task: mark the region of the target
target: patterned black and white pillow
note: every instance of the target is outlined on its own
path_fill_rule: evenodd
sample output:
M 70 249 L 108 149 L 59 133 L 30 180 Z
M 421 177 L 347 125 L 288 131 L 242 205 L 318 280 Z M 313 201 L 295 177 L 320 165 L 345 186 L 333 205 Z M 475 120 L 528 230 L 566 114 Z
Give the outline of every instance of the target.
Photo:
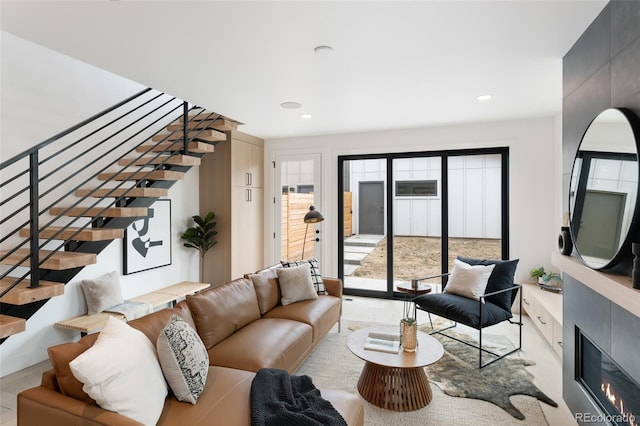
M 317 294 L 326 294 L 326 289 L 322 277 L 320 270 L 318 258 L 313 257 L 305 260 L 282 260 L 281 263 L 283 267 L 290 267 L 299 266 L 307 263 L 311 265 L 310 271 L 313 283 Z
M 156 345 L 158 357 L 163 373 L 176 398 L 180 401 L 188 402 L 195 404 L 203 391 L 206 383 L 209 365 L 209 360 L 207 351 L 196 331 L 179 316 L 174 314 L 168 323 L 159 334 Z

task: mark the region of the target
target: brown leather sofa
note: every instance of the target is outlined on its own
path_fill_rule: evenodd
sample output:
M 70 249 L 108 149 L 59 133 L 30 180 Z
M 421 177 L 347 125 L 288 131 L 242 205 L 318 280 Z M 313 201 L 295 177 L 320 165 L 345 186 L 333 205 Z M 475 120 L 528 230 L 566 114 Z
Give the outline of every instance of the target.
M 256 371 L 262 368 L 279 368 L 293 373 L 340 318 L 342 289 L 340 280 L 324 278 L 328 295 L 320 295 L 317 299 L 298 302 L 284 306 L 280 304 L 280 293 L 276 271 L 280 266 L 276 265 L 192 296 L 172 307 L 161 310 L 128 323 L 133 327 L 141 331 L 154 343 L 174 312 L 195 328 L 208 349 L 210 364 L 206 386 L 196 405 L 179 401 L 170 394 L 166 399 L 158 425 L 251 425 L 250 398 L 251 383 Z M 101 408 L 82 390 L 82 385 L 71 373 L 69 362 L 93 345 L 98 333 L 81 338 L 78 342 L 58 345 L 48 349 L 53 368 L 43 374 L 41 385 L 21 392 L 18 396 L 18 425 L 131 425 L 139 423 L 129 418 Z M 321 390 L 322 396 L 330 401 L 349 425 L 364 425 L 364 405 L 358 396 L 343 391 Z

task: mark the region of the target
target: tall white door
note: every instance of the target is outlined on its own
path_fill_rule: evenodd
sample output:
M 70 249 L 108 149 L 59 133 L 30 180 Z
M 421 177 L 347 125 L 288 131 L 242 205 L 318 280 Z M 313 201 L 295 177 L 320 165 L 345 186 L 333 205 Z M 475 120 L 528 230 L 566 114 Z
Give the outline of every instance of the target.
M 303 155 L 284 155 L 276 156 L 274 164 L 274 196 L 273 252 L 275 257 L 274 261 L 307 259 L 313 257 L 320 258 L 323 239 L 323 222 L 311 223 L 304 223 L 304 217 L 309 211 L 310 206 L 314 206 L 317 212 L 322 213 L 321 180 L 321 154 L 305 154 Z

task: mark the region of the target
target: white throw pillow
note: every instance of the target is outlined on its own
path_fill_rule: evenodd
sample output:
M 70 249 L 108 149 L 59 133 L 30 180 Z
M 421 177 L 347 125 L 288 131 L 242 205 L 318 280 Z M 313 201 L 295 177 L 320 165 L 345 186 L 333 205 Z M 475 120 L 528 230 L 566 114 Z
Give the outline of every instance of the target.
M 277 269 L 277 273 L 282 297 L 281 300 L 282 305 L 286 305 L 300 301 L 307 300 L 317 299 L 318 297 L 312 281 L 309 264 L 306 263 L 299 266 L 286 268 L 281 268 Z
M 123 297 L 120 286 L 118 273 L 114 271 L 91 280 L 86 279 L 81 281 L 81 286 L 86 300 L 88 315 L 93 315 L 103 311 L 106 309 L 117 305 L 123 303 Z
M 203 391 L 205 386 L 208 373 L 209 359 L 206 348 L 197 333 L 186 321 L 174 314 L 168 323 L 159 334 L 156 345 L 158 356 L 162 370 L 167 381 L 175 396 L 178 400 L 195 404 Z
M 470 265 L 455 258 L 451 275 L 443 292 L 454 294 L 476 300 L 480 300 L 480 296 L 484 294 L 487 286 L 488 280 L 495 266 L 496 265 Z
M 73 375 L 84 384 L 83 389 L 103 409 L 113 411 L 147 425 L 155 425 L 162 412 L 167 392 L 167 386 L 159 364 L 154 346 L 144 334 L 118 319 L 110 318 L 93 346 L 69 363 Z
M 310 272 L 315 289 L 318 294 L 326 294 L 326 289 L 322 277 L 320 270 L 319 264 L 319 260 L 314 257 L 306 260 L 281 260 L 282 266 L 286 268 L 290 267 L 299 266 L 307 262 L 310 266 Z

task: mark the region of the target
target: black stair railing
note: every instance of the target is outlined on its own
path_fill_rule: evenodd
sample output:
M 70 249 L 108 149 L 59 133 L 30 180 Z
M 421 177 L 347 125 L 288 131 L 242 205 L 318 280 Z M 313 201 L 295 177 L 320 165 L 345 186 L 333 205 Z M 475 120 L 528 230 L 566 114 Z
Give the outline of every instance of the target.
M 154 160 L 168 153 L 153 151 L 153 144 L 144 150 L 137 150 L 168 124 L 182 116 L 184 123 L 181 138 L 183 142 L 181 152 L 188 155 L 189 134 L 193 140 L 206 129 L 199 126 L 193 132 L 189 125 L 189 112 L 197 108 L 196 120 L 212 120 L 222 117 L 218 114 L 206 112 L 196 107 L 189 107 L 188 103 L 152 89 L 145 89 L 0 164 L 1 183 L 0 220 L 1 233 L 0 244 L 5 251 L 0 257 L 1 262 L 28 244 L 28 254 L 11 266 L 3 267 L 0 279 L 10 277 L 15 280 L 0 293 L 1 298 L 29 276 L 31 287 L 38 287 L 44 270 L 42 265 L 57 252 L 75 248 L 69 244 L 85 228 L 105 226 L 111 220 L 101 217 L 112 206 L 128 206 L 134 199 L 127 194 L 135 188 L 152 186 L 156 183 L 148 177 L 155 171 L 166 169 L 185 171 L 189 168 L 167 164 L 169 156 L 148 170 L 146 165 L 134 166 L 143 157 Z M 78 189 L 90 183 L 95 183 L 99 175 L 110 170 L 115 175 L 102 181 L 87 195 L 80 197 L 59 214 L 40 224 L 42 216 L 61 201 L 71 198 Z M 77 217 L 67 218 L 66 214 L 91 198 L 95 199 Z M 48 238 L 39 238 L 40 231 L 54 225 L 61 228 Z M 118 183 L 104 197 L 93 197 L 95 192 L 114 182 Z M 135 180 L 117 180 L 116 176 L 125 171 L 141 175 Z M 113 170 L 120 160 L 132 153 L 137 153 L 129 162 Z M 58 237 L 74 225 L 79 229 L 65 239 Z M 174 139 L 177 130 L 168 133 L 158 144 Z M 20 238 L 19 233 L 25 226 L 30 229 L 28 238 Z M 24 273 L 18 270 L 27 259 L 30 265 Z M 96 207 L 101 209 L 89 218 L 83 216 Z M 39 251 L 45 247 L 51 252 L 42 258 Z M 120 195 L 112 197 L 121 187 L 125 191 Z M 114 199 L 109 202 L 105 197 Z

